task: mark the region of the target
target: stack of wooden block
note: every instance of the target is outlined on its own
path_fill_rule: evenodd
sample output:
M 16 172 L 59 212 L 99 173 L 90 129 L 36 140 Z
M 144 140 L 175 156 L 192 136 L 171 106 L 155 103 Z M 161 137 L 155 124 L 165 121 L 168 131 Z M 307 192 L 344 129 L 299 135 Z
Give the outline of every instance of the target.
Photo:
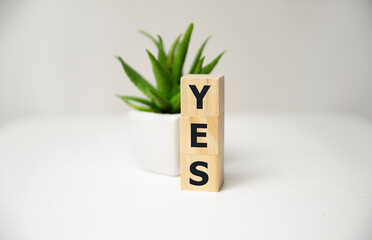
M 224 75 L 187 75 L 181 78 L 181 109 L 180 132 L 180 160 L 181 190 L 203 191 L 218 192 L 223 183 L 224 175 Z

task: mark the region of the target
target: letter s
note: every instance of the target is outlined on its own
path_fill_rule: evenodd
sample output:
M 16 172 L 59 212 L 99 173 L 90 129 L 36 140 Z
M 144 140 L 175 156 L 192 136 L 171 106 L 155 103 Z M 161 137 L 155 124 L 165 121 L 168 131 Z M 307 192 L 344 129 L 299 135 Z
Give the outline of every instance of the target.
M 202 178 L 202 180 L 200 181 L 196 181 L 190 178 L 190 184 L 194 185 L 199 186 L 205 185 L 208 181 L 209 179 L 208 174 L 202 171 L 196 169 L 197 166 L 202 166 L 206 168 L 208 168 L 208 163 L 200 161 L 195 161 L 197 162 L 193 162 L 190 166 L 190 170 L 192 174 L 198 176 Z

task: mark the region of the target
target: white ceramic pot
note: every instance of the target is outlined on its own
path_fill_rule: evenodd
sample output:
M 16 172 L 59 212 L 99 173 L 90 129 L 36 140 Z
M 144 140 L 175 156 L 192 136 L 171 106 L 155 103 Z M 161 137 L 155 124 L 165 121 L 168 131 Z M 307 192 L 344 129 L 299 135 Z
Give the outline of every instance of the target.
M 153 172 L 174 176 L 178 176 L 180 172 L 179 153 L 179 126 L 180 114 L 163 114 L 135 111 L 133 110 L 128 113 L 128 117 L 130 121 L 130 129 L 132 146 L 136 160 L 140 168 Z

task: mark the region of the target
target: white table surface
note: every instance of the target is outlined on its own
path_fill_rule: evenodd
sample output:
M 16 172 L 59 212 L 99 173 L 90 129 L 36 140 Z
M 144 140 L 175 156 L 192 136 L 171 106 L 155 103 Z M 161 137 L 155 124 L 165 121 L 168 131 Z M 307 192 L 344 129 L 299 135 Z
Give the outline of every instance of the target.
M 225 154 L 225 183 L 220 193 L 188 192 L 180 191 L 179 177 L 170 177 L 146 172 L 137 168 L 131 152 L 128 135 L 128 126 L 124 115 L 35 117 L 11 122 L 0 127 L 0 240 L 67 240 L 166 239 L 243 239 L 349 240 L 372 240 L 372 124 L 366 120 L 352 115 L 299 115 L 271 114 L 234 115 L 226 113 Z

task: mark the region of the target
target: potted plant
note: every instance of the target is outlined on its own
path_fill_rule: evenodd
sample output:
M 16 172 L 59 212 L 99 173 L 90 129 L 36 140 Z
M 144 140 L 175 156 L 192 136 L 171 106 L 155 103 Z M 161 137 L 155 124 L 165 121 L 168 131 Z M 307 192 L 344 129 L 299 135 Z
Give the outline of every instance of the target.
M 158 53 L 156 58 L 148 49 L 146 51 L 151 63 L 156 83 L 156 87 L 151 84 L 142 76 L 125 62 L 121 57 L 117 57 L 121 64 L 127 76 L 130 80 L 147 98 L 142 98 L 131 96 L 124 96 L 118 95 L 121 99 L 135 110 L 130 111 L 128 115 L 130 122 L 130 134 L 136 160 L 141 168 L 154 172 L 175 176 L 179 175 L 179 135 L 180 101 L 180 79 L 183 74 L 183 67 L 188 49 L 193 29 L 193 23 L 191 23 L 183 35 L 180 35 L 175 39 L 168 52 L 166 53 L 163 41 L 159 35 L 155 38 L 143 30 L 139 31 L 155 43 Z M 188 72 L 190 74 L 209 74 L 217 64 L 224 52 L 219 55 L 212 61 L 208 64 L 204 65 L 205 56 L 201 56 L 205 46 L 210 38 L 209 36 L 202 44 L 197 53 Z

